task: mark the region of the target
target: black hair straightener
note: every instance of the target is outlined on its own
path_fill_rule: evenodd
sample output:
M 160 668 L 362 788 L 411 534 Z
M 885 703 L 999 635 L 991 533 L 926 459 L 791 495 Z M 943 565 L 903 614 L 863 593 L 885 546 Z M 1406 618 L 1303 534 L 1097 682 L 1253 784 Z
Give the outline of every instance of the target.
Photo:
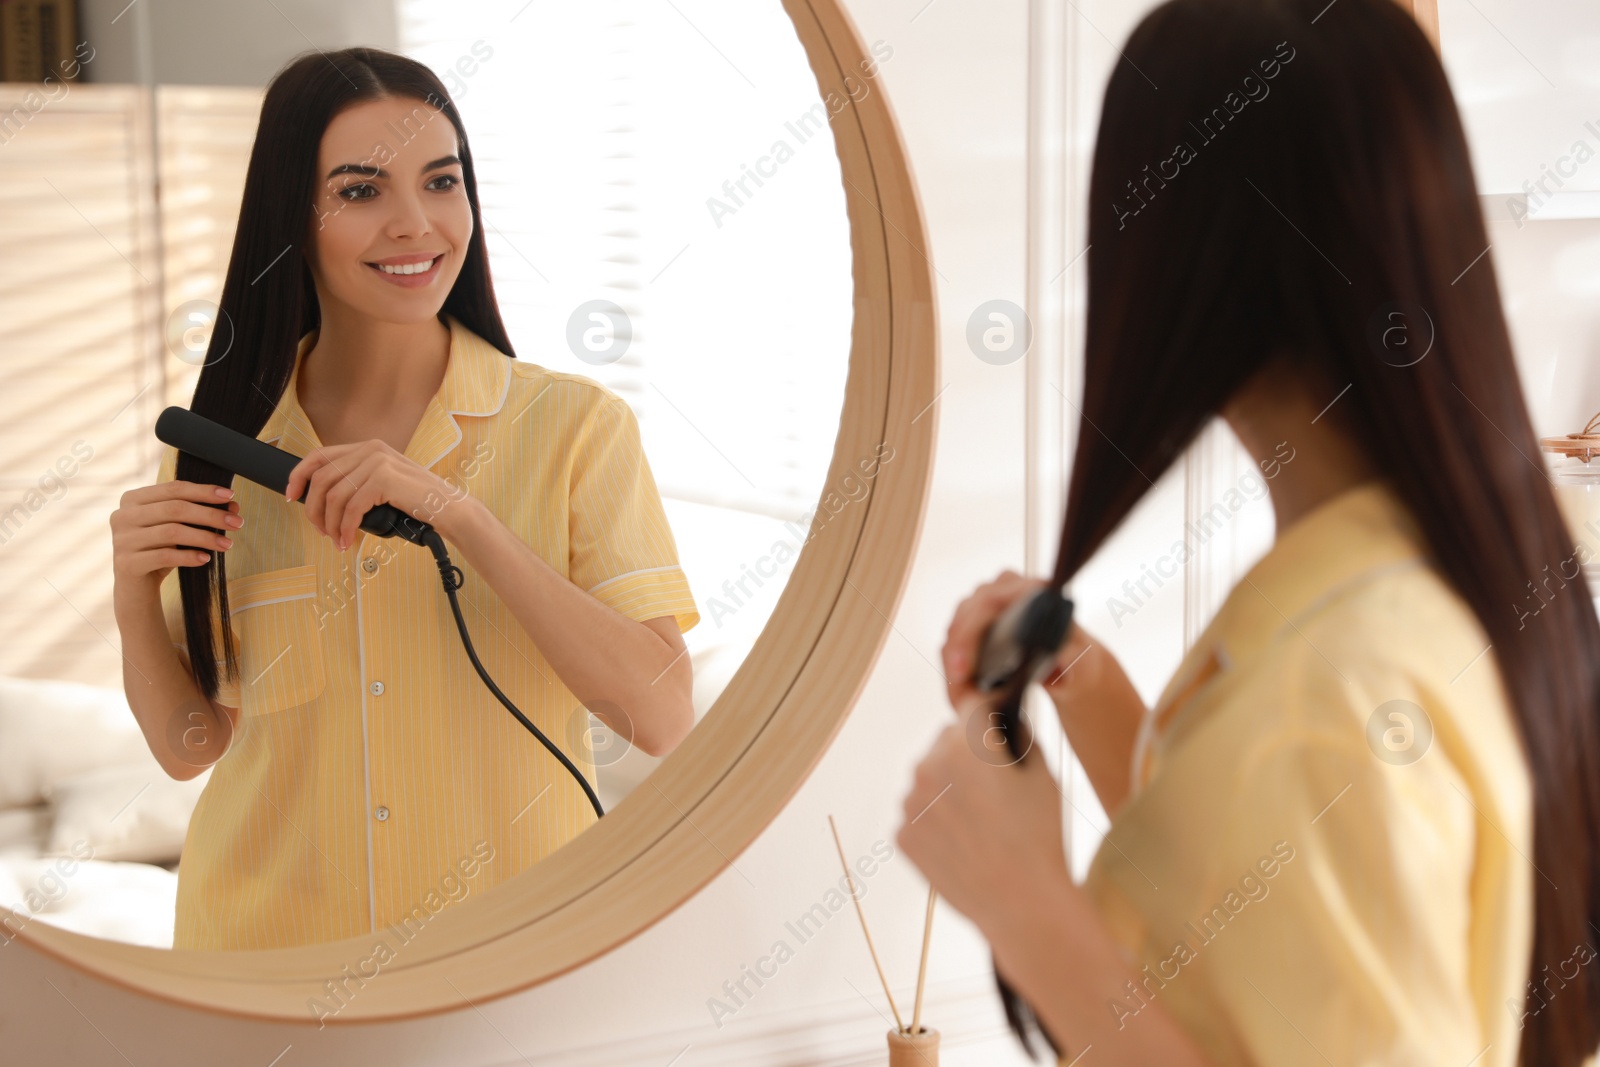
M 302 458 L 177 406 L 170 406 L 159 415 L 154 430 L 160 441 L 280 494 L 286 493 L 289 475 Z M 455 593 L 463 581 L 463 572 L 449 560 L 445 543 L 431 524 L 407 515 L 386 502 L 367 510 L 358 527 L 376 536 L 400 538 L 430 550 L 434 557 L 468 658 L 489 690 L 580 784 L 598 817 L 605 815 L 597 794 L 572 761 L 510 701 L 489 676 L 475 652 Z M 310 486 L 303 490 L 298 501 L 303 504 Z
M 995 716 L 1014 760 L 1020 763 L 1032 748 L 1031 732 L 1022 714 L 1022 703 L 1027 687 L 1046 676 L 1070 627 L 1074 604 L 1057 589 L 1048 585 L 1027 597 L 1019 598 L 990 625 L 984 634 L 972 682 L 980 692 L 997 693 L 991 714 Z M 1036 1027 L 1059 1059 L 1063 1049 L 1040 1023 L 1032 1009 L 997 972 L 996 981 L 1010 1027 L 1031 1059 L 1037 1059 L 1030 1034 Z

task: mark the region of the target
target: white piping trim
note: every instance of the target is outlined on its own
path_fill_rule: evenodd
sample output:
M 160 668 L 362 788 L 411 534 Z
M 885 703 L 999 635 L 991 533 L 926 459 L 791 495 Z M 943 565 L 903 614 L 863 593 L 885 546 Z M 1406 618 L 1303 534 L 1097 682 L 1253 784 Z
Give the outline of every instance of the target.
M 588 593 L 592 594 L 605 587 L 624 579 L 641 575 L 681 570 L 681 565 L 675 564 L 656 567 L 646 568 L 624 573 L 607 579 L 588 589 Z
M 459 413 L 447 410 L 446 415 L 455 431 L 455 438 L 447 444 L 443 450 L 420 465 L 427 469 L 431 468 L 460 445 L 464 435 L 459 425 L 455 421 L 454 416 Z
M 513 364 L 519 361 L 513 356 L 509 356 L 500 352 L 492 346 L 488 346 L 495 358 L 505 365 L 505 373 L 499 397 L 492 408 L 479 412 L 451 409 L 447 409 L 451 415 L 467 415 L 475 417 L 482 417 L 496 414 L 502 410 L 509 393 L 510 384 L 513 377 Z
M 505 365 L 500 395 L 492 408 L 481 411 L 448 408 L 444 409 L 456 432 L 455 439 L 442 451 L 421 465 L 430 469 L 459 446 L 464 436 L 459 424 L 455 420 L 455 416 L 484 417 L 495 415 L 503 409 L 514 373 L 511 365 L 516 359 L 500 352 L 486 342 L 482 342 L 497 360 Z M 465 333 L 466 328 L 462 326 L 462 342 L 460 347 L 464 353 L 467 346 L 474 343 Z M 470 372 L 454 366 L 454 353 L 452 353 L 452 363 L 446 374 L 465 374 Z M 454 345 L 456 327 L 452 324 L 452 344 Z
M 313 598 L 316 594 L 315 590 L 308 592 L 291 594 L 257 601 L 253 601 L 240 605 L 230 604 L 230 616 L 252 608 L 296 600 Z M 235 581 L 243 581 L 242 578 Z
M 360 582 L 356 588 L 356 597 L 358 637 L 358 663 L 362 680 L 361 691 L 363 758 L 365 801 L 362 817 L 366 829 L 367 849 L 367 868 L 369 884 L 369 914 L 370 932 L 376 934 L 375 883 L 372 835 L 372 811 L 370 781 L 370 761 L 367 710 L 367 693 L 365 663 L 364 634 L 361 618 Z

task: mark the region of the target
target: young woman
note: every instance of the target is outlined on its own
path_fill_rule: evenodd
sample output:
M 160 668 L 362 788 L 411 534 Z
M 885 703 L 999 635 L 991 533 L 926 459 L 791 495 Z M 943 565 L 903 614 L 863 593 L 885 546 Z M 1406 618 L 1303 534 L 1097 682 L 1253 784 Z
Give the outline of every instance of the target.
M 366 510 L 385 502 L 434 525 L 465 575 L 458 594 L 476 652 L 496 684 L 593 781 L 589 712 L 651 755 L 669 752 L 693 725 L 689 663 L 681 633 L 699 620 L 629 406 L 598 382 L 515 360 L 494 300 L 468 137 L 442 83 L 418 62 L 360 47 L 297 57 L 267 87 L 218 320 L 191 406 L 195 412 L 301 456 L 284 497 L 239 478 L 224 506 L 230 474 L 168 447 L 156 484 L 129 491 L 113 517 L 117 607 L 129 700 L 155 755 L 175 778 L 214 769 L 192 818 L 180 864 L 174 948 L 254 949 L 413 929 L 448 903 L 507 879 L 561 846 L 597 818 L 581 786 L 496 699 L 471 666 L 430 552 L 356 528 Z
M 966 719 L 984 707 L 969 680 L 982 633 L 1006 606 L 1044 584 L 1007 572 L 958 607 L 942 654 L 958 716 L 918 767 L 897 840 L 933 885 L 991 941 L 997 973 L 1032 1012 L 1063 1064 L 1302 1064 L 1579 1065 L 1600 1043 L 1600 888 L 1596 868 L 1600 807 L 1600 626 L 1581 580 L 1530 601 L 1530 586 L 1571 567 L 1578 550 L 1556 507 L 1519 384 L 1461 124 L 1439 59 L 1409 15 L 1388 0 L 1174 0 L 1151 11 L 1131 36 L 1106 90 L 1090 182 L 1086 384 L 1054 586 L 1071 579 L 1212 417 L 1221 414 L 1260 463 L 1294 453 L 1269 483 L 1279 531 L 1274 546 L 1239 582 L 1149 711 L 1105 647 L 1074 627 L 1046 687 L 1112 823 L 1082 886 L 1067 872 L 1057 787 L 1038 752 L 1009 767 L 973 758 Z

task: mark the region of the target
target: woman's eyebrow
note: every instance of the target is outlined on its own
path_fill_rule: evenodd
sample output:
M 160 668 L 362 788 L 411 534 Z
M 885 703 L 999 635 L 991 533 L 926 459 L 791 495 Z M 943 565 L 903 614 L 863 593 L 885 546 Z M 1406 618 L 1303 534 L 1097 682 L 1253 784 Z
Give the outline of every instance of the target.
M 335 167 L 327 175 L 328 179 L 343 173 L 353 173 L 368 177 L 387 179 L 391 176 L 387 171 L 381 168 L 363 164 L 346 163 Z M 422 169 L 423 173 L 448 166 L 461 164 L 461 159 L 453 154 L 428 162 Z

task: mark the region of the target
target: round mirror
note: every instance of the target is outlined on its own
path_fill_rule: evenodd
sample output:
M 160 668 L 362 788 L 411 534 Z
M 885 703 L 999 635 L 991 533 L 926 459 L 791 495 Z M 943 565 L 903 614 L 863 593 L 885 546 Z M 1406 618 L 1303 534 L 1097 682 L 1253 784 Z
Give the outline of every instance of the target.
M 592 380 L 627 402 L 693 606 L 676 614 L 693 672 L 694 729 L 654 756 L 618 737 L 603 710 L 573 702 L 550 732 L 592 773 L 607 814 L 516 871 L 478 851 L 361 935 L 258 952 L 164 951 L 147 912 L 73 929 L 69 908 L 52 909 L 45 879 L 66 880 L 81 918 L 110 897 L 109 867 L 140 868 L 152 902 L 183 860 L 138 859 L 138 845 L 63 850 L 63 835 L 105 833 L 86 813 L 61 823 L 61 791 L 44 788 L 55 821 L 35 857 L 13 848 L 3 868 L 40 907 L 9 911 L 9 935 L 91 971 L 157 994 L 239 1014 L 300 1019 L 344 966 L 382 966 L 384 992 L 323 1004 L 318 1019 L 348 1021 L 439 1011 L 459 1001 L 432 968 L 447 966 L 462 994 L 493 997 L 544 979 L 602 952 L 654 922 L 729 863 L 790 797 L 842 722 L 888 630 L 920 527 L 937 412 L 931 269 L 899 136 L 876 74 L 893 50 L 863 43 L 832 0 L 746 5 L 691 22 L 672 5 L 529 5 L 496 27 L 474 27 L 457 7 L 407 0 L 398 5 L 397 48 L 440 72 L 471 134 L 491 270 L 508 334 L 519 358 L 540 372 Z M 160 178 L 160 240 L 128 282 L 158 285 L 167 350 L 164 393 L 127 399 L 135 453 L 150 457 L 149 427 L 162 402 L 186 404 L 207 347 L 205 305 L 219 293 L 261 92 L 246 88 L 83 86 L 32 119 L 38 156 L 8 149 L 10 165 L 69 173 L 88 115 L 121 104 L 156 119 L 128 149 L 133 174 L 142 151 Z M 169 814 L 194 807 L 211 783 L 151 780 Z M 69 225 L 13 192 L 4 210 L 22 229 Z M 155 826 L 158 810 L 141 787 L 108 822 Z M 380 796 L 352 817 L 363 836 L 404 809 Z M 40 555 L 71 519 L 62 510 L 29 524 Z M 245 36 L 258 9 L 218 3 L 215 17 Z M 514 654 L 516 642 L 495 642 L 467 612 L 476 645 Z M 539 789 L 500 799 L 519 816 L 537 808 Z M 30 691 L 19 684 L 0 713 L 20 720 Z M 67 204 L 84 190 L 64 180 L 55 191 Z M 120 486 L 150 484 L 148 464 Z M 485 656 L 491 678 L 513 666 Z M 98 802 L 123 786 L 107 776 Z M 462 340 L 452 324 L 451 360 Z

